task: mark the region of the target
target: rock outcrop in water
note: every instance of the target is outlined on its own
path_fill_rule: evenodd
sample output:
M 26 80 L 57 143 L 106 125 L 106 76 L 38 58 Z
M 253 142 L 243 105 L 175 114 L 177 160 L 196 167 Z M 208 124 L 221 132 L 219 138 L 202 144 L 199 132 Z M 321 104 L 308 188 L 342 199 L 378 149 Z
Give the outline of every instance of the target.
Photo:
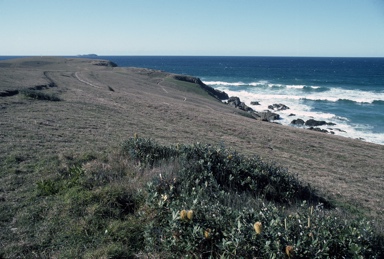
M 280 119 L 280 118 L 279 114 L 274 113 L 268 110 L 260 112 L 255 111 L 253 114 L 254 115 L 256 119 L 260 119 L 260 120 L 269 122 Z
M 249 112 L 253 112 L 254 110 L 248 106 L 243 102 L 241 102 L 239 97 L 230 97 L 227 101 L 228 104 L 232 106 L 241 110 Z
M 300 126 L 304 125 L 305 121 L 304 123 L 304 120 L 300 119 L 294 119 L 296 120 L 292 120 L 291 124 L 294 125 Z
M 256 111 L 251 108 L 241 101 L 239 97 L 238 97 L 233 96 L 228 99 L 226 103 L 229 105 L 233 106 L 235 108 L 248 112 L 252 114 L 253 118 L 263 121 L 272 122 L 272 121 L 280 119 L 280 118 L 279 114 L 277 114 L 268 110 L 264 111 Z
M 269 105 L 268 108 L 275 111 L 280 111 L 290 109 L 289 107 L 285 105 L 280 103 L 281 104 L 277 104 Z

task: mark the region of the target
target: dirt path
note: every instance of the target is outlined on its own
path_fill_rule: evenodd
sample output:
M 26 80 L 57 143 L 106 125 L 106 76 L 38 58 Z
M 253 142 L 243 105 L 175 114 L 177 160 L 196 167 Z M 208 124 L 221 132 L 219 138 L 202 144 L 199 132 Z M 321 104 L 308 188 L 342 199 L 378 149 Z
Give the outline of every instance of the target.
M 161 83 L 164 82 L 165 78 L 163 78 L 157 82 L 157 85 L 160 86 L 163 91 L 168 94 L 169 93 Z M 187 97 L 183 96 L 181 96 L 183 99 L 183 101 L 187 101 Z
M 80 72 L 78 71 L 74 73 L 75 78 L 79 80 L 81 82 L 85 84 L 89 85 L 93 87 L 100 88 L 100 86 L 98 86 L 92 83 L 81 78 L 80 78 L 79 74 Z

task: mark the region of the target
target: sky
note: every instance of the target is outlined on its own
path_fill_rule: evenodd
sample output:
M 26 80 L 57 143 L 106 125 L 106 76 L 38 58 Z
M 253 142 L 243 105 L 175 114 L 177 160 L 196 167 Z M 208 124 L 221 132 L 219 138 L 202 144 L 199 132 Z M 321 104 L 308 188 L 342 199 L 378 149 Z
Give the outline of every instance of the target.
M 384 57 L 384 0 L 107 0 L 0 0 L 0 55 L 73 55 L 94 53 L 100 55 L 184 55 L 207 56 L 316 56 L 349 57 Z

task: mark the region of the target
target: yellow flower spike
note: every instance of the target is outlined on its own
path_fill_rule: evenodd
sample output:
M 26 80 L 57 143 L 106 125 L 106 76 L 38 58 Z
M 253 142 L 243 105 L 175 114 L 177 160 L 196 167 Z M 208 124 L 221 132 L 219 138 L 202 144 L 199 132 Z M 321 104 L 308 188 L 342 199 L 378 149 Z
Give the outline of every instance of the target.
M 134 139 L 138 139 L 138 134 L 136 133 L 134 133 Z
M 310 215 L 308 218 L 308 227 L 309 229 L 311 224 L 310 219 Z
M 183 220 L 187 219 L 187 211 L 186 210 L 182 210 L 180 213 L 180 218 Z
M 285 251 L 288 257 L 292 257 L 294 253 L 294 247 L 292 246 L 286 246 Z
M 257 234 L 260 234 L 262 231 L 262 223 L 261 222 L 257 222 L 254 224 L 254 228 Z
M 209 228 L 204 231 L 204 236 L 206 239 L 210 239 L 211 228 L 210 230 Z
M 228 157 L 228 160 L 230 160 L 232 159 L 232 155 L 228 155 L 227 159 Z
M 193 210 L 189 210 L 187 213 L 187 218 L 190 220 L 194 219 L 193 218 Z

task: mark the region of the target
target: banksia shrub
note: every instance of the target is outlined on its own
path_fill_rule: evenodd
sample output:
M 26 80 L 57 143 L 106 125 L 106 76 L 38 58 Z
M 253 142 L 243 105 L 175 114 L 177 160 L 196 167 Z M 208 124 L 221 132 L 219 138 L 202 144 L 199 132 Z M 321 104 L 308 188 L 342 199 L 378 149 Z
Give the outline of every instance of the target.
M 262 230 L 262 223 L 261 222 L 257 222 L 254 224 L 254 228 L 257 234 L 261 234 Z

